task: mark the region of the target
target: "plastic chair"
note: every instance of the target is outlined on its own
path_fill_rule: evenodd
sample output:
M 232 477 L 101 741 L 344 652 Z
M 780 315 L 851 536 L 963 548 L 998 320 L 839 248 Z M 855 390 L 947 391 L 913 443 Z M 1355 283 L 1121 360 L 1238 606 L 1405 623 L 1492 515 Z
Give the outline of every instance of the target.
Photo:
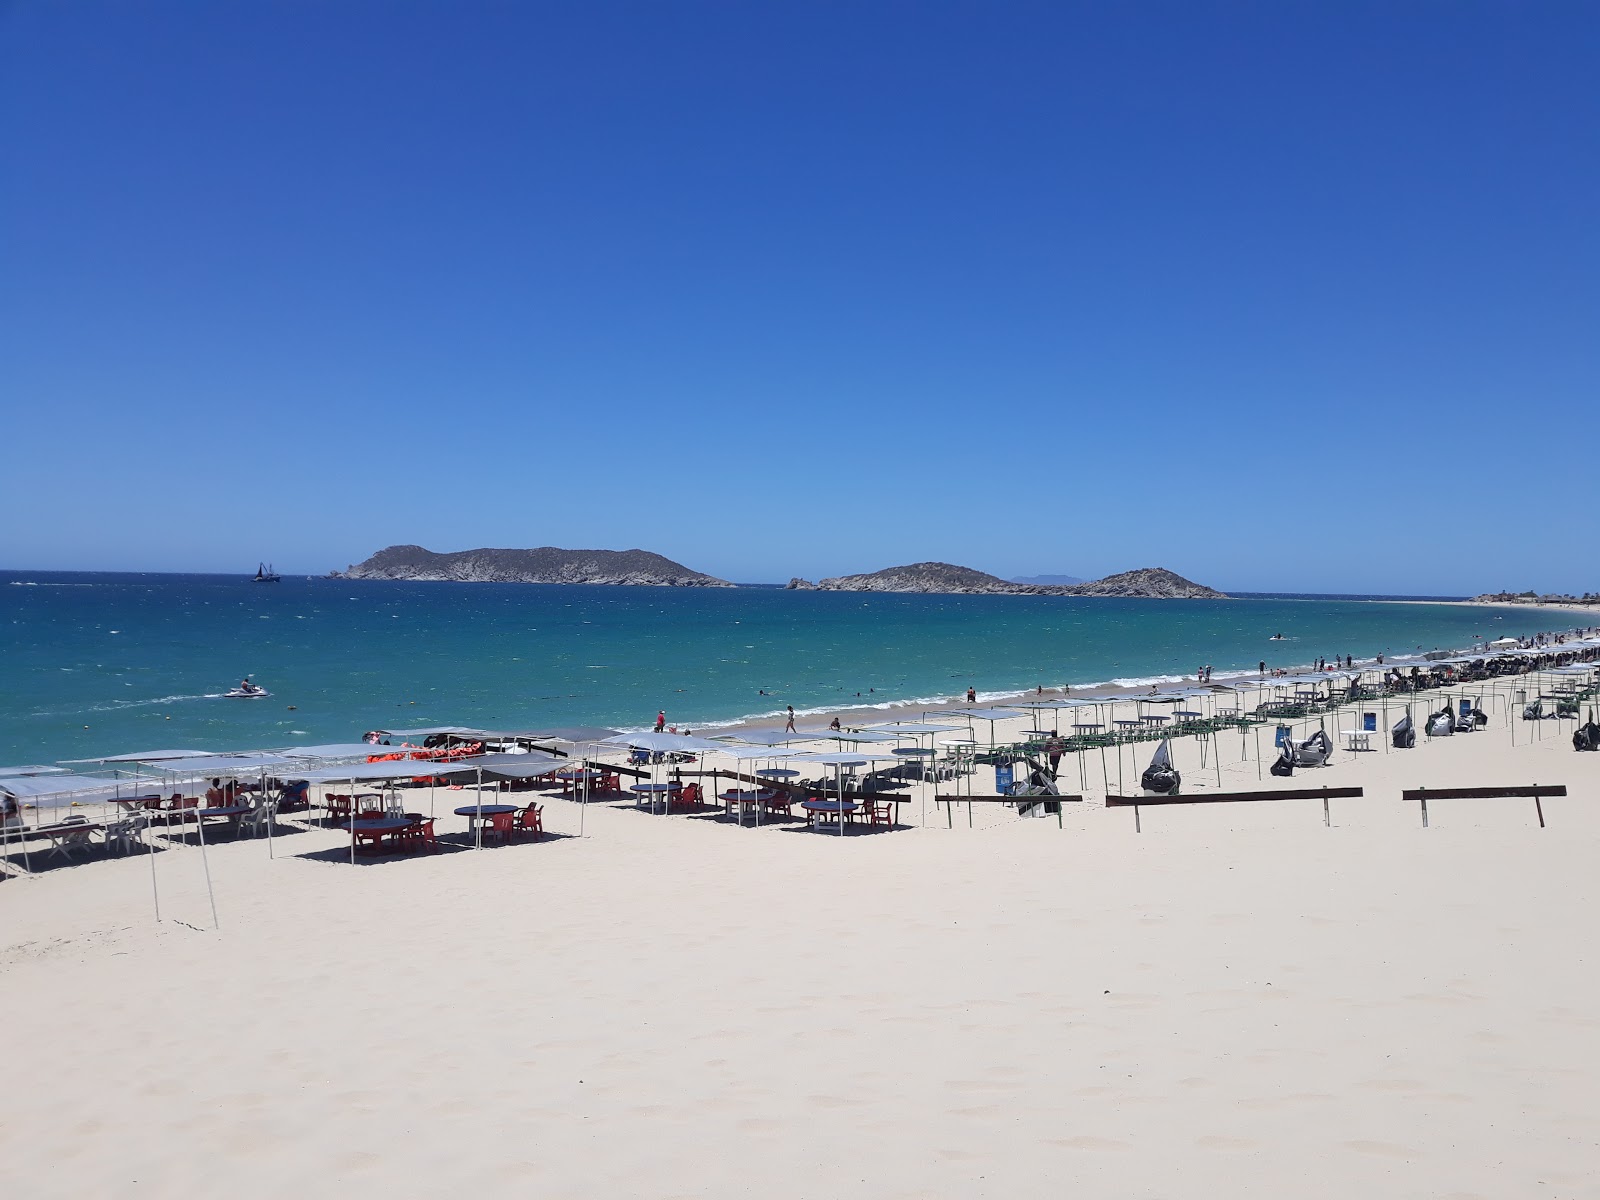
M 894 826 L 891 803 L 887 800 L 869 799 L 864 801 L 863 805 L 869 826 L 881 825 L 890 828 Z
M 482 827 L 484 834 L 493 835 L 503 842 L 508 841 L 515 831 L 517 813 L 500 813 L 489 815 Z
M 406 813 L 405 817 L 413 823 L 403 829 L 398 836 L 401 849 L 405 852 L 415 852 L 427 849 L 437 853 L 438 847 L 434 830 L 434 820 L 417 813 Z
M 542 807 L 530 803 L 529 805 L 515 814 L 509 814 L 507 818 L 511 823 L 509 832 L 518 834 L 530 831 L 536 841 L 543 833 L 542 820 Z

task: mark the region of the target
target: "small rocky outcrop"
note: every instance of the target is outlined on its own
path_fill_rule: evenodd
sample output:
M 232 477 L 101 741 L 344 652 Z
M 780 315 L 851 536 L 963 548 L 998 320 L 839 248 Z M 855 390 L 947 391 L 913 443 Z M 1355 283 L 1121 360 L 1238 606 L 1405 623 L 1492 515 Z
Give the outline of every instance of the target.
M 939 562 L 923 562 L 868 573 L 823 579 L 817 586 L 823 590 L 891 592 L 1078 596 L 1177 599 L 1226 598 L 1224 593 L 1193 582 L 1163 568 L 1145 568 L 1109 576 L 1100 580 L 1069 586 L 1019 584 L 970 568 Z
M 390 546 L 344 572 L 342 578 L 429 581 L 666 586 L 730 587 L 735 585 L 690 569 L 658 554 L 639 550 L 568 550 L 552 547 L 529 549 L 478 549 L 438 554 L 416 545 Z
M 793 577 L 786 586 L 786 590 L 817 590 L 818 585 L 805 579 L 798 577 Z

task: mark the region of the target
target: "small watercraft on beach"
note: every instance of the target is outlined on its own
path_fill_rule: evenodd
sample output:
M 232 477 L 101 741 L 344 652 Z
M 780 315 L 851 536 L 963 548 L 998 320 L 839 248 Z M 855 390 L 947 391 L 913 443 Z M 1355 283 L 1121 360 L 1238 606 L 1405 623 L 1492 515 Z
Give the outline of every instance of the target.
M 1145 794 L 1158 796 L 1177 795 L 1181 788 L 1181 776 L 1172 762 L 1170 740 L 1163 739 L 1141 777 L 1141 787 Z

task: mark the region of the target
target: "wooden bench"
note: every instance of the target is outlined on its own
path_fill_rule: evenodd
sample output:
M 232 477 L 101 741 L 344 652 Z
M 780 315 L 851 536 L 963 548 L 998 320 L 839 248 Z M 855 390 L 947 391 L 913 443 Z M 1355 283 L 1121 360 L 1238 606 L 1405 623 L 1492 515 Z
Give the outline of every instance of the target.
M 1534 798 L 1540 827 L 1545 828 L 1542 806 L 1542 797 L 1564 797 L 1568 794 L 1565 785 L 1552 785 L 1548 786 L 1530 785 L 1468 788 L 1427 788 L 1407 789 L 1402 792 L 1402 801 L 1420 801 L 1422 827 L 1429 828 L 1429 820 L 1427 804 L 1429 799 L 1518 798 Z
M 972 804 L 1006 804 L 1013 805 L 1057 801 L 1064 803 L 1081 802 L 1085 798 L 1081 795 L 1035 796 L 959 795 L 953 796 L 934 796 L 935 803 L 946 805 L 947 828 L 953 828 L 953 805 L 964 803 L 969 806 L 969 829 L 972 825 Z M 1065 827 L 1061 814 L 1058 808 L 1058 826 Z
M 1106 807 L 1133 807 L 1137 832 L 1142 832 L 1139 809 L 1143 806 L 1161 805 L 1271 801 L 1320 798 L 1323 802 L 1325 825 L 1331 827 L 1331 814 L 1328 801 L 1334 798 L 1357 798 L 1365 795 L 1361 787 L 1297 789 L 1237 792 L 1202 792 L 1193 794 L 1129 796 L 1106 795 Z

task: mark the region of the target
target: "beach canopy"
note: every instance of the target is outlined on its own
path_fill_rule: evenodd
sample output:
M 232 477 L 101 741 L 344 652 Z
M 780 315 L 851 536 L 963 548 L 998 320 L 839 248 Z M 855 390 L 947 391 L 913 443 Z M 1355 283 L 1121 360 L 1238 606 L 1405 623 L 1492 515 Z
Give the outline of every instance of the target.
M 842 766 L 863 766 L 875 761 L 898 761 L 892 753 L 868 752 L 817 752 L 791 755 L 788 761 L 820 763 Z
M 394 779 L 435 777 L 459 773 L 461 759 L 453 763 L 439 763 L 411 760 L 389 761 L 341 765 L 327 765 L 294 771 L 294 778 L 316 784 L 390 780 Z
M 601 744 L 621 745 L 636 749 L 657 752 L 701 753 L 725 750 L 724 746 L 712 741 L 694 736 L 668 733 L 642 732 L 638 733 L 622 733 L 602 740 Z
M 100 758 L 90 758 L 79 760 L 62 760 L 77 763 L 148 763 L 176 759 L 205 757 L 217 755 L 219 751 L 198 749 L 176 749 L 138 752 Z
M 198 757 L 163 761 L 156 768 L 165 773 L 196 775 L 217 775 L 258 773 L 269 768 L 290 764 L 292 760 L 273 753 L 263 752 L 253 752 L 235 755 Z
M 962 726 L 952 725 L 909 723 L 879 722 L 866 726 L 866 728 L 908 735 L 919 735 L 961 731 Z
M 1016 719 L 1017 715 L 1016 711 L 999 708 L 977 708 L 969 709 L 950 710 L 952 715 L 956 715 L 992 721 Z
M 900 737 L 892 732 L 864 730 L 860 731 L 836 730 L 828 729 L 809 735 L 814 738 L 856 743 L 885 743 L 898 741 Z
M 751 746 L 730 746 L 721 748 L 721 752 L 739 761 L 746 761 L 792 757 L 795 752 L 771 747 Z
M 0 791 L 20 800 L 41 801 L 74 797 L 109 798 L 118 794 L 131 794 L 136 786 L 133 781 L 102 777 L 70 775 L 55 775 L 39 777 L 7 777 L 0 780 Z
M 434 770 L 435 774 L 455 774 L 477 770 L 523 778 L 544 774 L 568 763 L 569 759 L 539 751 L 511 754 L 495 754 L 457 760 L 447 764 L 433 764 L 444 770 Z
M 411 738 L 439 735 L 448 735 L 462 737 L 486 737 L 495 736 L 487 731 L 457 726 L 444 725 L 403 730 L 375 730 L 374 732 L 384 736 L 392 737 Z
M 524 740 L 548 742 L 587 743 L 597 743 L 616 735 L 618 731 L 604 727 L 578 726 L 580 727 L 562 727 L 518 736 Z
M 300 761 L 363 758 L 388 752 L 393 749 L 369 743 L 341 743 L 302 747 L 294 746 L 281 748 L 276 752 L 286 758 Z
M 715 733 L 707 736 L 721 740 L 735 740 L 753 745 L 764 746 L 788 745 L 793 742 L 813 739 L 824 735 L 823 733 L 746 730 L 747 731 Z
M 0 777 L 15 777 L 67 774 L 66 768 L 47 765 L 25 765 L 27 766 L 0 767 Z

